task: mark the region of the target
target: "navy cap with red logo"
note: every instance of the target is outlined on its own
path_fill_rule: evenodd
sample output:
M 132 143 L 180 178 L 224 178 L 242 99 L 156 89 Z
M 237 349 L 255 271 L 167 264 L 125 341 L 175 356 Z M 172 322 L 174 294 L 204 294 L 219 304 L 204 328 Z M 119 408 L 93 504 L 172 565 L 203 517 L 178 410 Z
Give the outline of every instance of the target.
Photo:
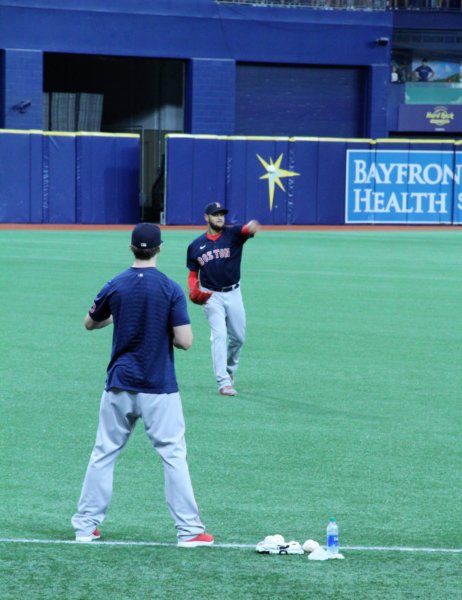
M 208 204 L 205 209 L 205 214 L 212 215 L 219 213 L 228 214 L 229 211 L 225 208 L 221 206 L 221 204 L 217 202 L 213 202 L 213 203 Z

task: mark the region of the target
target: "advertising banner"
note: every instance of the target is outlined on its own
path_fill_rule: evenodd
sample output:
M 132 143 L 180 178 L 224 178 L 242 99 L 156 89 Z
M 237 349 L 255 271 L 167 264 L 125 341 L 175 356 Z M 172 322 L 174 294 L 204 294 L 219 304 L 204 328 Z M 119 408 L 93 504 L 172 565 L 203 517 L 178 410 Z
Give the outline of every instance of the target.
M 462 132 L 462 105 L 403 104 L 398 106 L 398 131 L 419 132 L 451 132 L 458 133 Z
M 462 143 L 446 141 L 342 139 L 223 136 L 195 136 L 184 134 L 168 134 L 166 149 L 165 225 L 204 225 L 204 205 L 218 201 L 229 210 L 228 223 L 243 223 L 255 217 L 264 225 L 408 224 L 417 225 L 462 224 Z
M 454 151 L 382 150 L 347 150 L 346 200 L 345 223 L 383 223 L 428 224 L 451 223 L 453 215 L 454 186 L 459 186 L 462 167 L 462 161 L 456 162 Z
M 453 221 L 454 224 L 462 224 L 462 183 L 460 177 L 454 178 L 454 187 L 453 196 L 454 200 Z M 462 152 L 455 152 L 454 157 L 454 166 L 456 173 L 460 174 L 462 171 Z

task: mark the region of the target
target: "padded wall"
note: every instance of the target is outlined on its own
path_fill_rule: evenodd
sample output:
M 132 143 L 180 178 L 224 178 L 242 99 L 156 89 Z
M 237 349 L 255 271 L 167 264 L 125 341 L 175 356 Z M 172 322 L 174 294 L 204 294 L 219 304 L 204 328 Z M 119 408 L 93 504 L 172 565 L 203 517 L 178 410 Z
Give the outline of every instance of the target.
M 134 135 L 79 134 L 0 131 L 0 222 L 10 223 L 103 224 L 135 223 L 140 219 L 139 198 L 139 137 Z
M 78 136 L 77 141 L 76 208 L 76 223 L 135 223 L 140 220 L 139 197 L 139 138 L 134 138 L 87 136 Z
M 208 202 L 219 201 L 230 210 L 228 221 L 239 223 L 255 218 L 264 224 L 284 225 L 315 224 L 340 224 L 344 222 L 345 150 L 347 146 L 363 145 L 368 142 L 341 141 L 334 143 L 315 138 L 273 138 L 205 137 L 173 134 L 167 137 L 166 188 L 166 223 L 171 225 L 182 224 L 203 224 L 203 208 Z
M 2 133 L 0 137 L 0 222 L 29 222 L 31 211 L 31 191 L 32 179 L 27 176 L 30 172 L 29 164 L 31 159 L 31 135 L 16 135 L 12 133 Z M 36 178 L 33 183 L 37 184 Z M 24 170 L 27 164 L 27 171 Z
M 254 217 L 266 225 L 334 225 L 348 223 L 382 223 L 425 224 L 460 223 L 462 219 L 462 156 L 460 143 L 440 141 L 297 138 L 255 138 L 216 136 L 192 136 L 173 134 L 167 137 L 165 221 L 170 225 L 202 225 L 204 207 L 208 202 L 219 201 L 230 211 L 228 222 L 242 223 Z

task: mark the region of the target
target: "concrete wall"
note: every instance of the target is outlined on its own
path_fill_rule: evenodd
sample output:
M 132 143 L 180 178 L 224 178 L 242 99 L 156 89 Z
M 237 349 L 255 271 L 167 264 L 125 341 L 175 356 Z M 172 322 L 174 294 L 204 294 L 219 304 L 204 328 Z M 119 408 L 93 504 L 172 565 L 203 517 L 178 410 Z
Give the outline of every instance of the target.
M 41 92 L 40 58 L 43 52 L 96 54 L 180 59 L 188 61 L 185 115 L 185 131 L 195 133 L 235 134 L 235 80 L 236 64 L 246 63 L 324 66 L 346 66 L 367 72 L 363 100 L 366 111 L 363 135 L 380 136 L 387 134 L 386 102 L 389 78 L 390 45 L 380 45 L 375 42 L 380 37 L 391 38 L 393 15 L 384 11 L 332 11 L 220 5 L 208 0 L 137 0 L 69 0 L 65 3 L 48 0 L 0 2 L 0 39 L 4 54 L 0 80 L 4 82 L 3 104 L 0 109 L 2 127 L 41 128 L 40 110 L 36 105 Z M 34 99 L 33 108 L 18 121 L 11 108 L 25 97 Z M 31 80 L 22 80 L 15 70 L 15 52 L 22 52 L 21 65 L 23 72 L 37 73 Z

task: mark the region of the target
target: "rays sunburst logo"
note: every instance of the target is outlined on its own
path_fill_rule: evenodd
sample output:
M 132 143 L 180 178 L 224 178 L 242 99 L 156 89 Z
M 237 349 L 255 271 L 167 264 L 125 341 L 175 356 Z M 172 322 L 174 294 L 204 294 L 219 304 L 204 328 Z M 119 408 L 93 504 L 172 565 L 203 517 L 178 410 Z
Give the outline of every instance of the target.
M 267 172 L 259 178 L 268 180 L 269 205 L 272 212 L 275 188 L 276 184 L 281 190 L 286 191 L 280 179 L 295 176 L 299 176 L 299 173 L 286 170 L 280 168 L 283 157 L 283 153 L 282 152 L 274 163 L 271 157 L 268 164 L 260 155 L 256 155 L 260 162 Z

